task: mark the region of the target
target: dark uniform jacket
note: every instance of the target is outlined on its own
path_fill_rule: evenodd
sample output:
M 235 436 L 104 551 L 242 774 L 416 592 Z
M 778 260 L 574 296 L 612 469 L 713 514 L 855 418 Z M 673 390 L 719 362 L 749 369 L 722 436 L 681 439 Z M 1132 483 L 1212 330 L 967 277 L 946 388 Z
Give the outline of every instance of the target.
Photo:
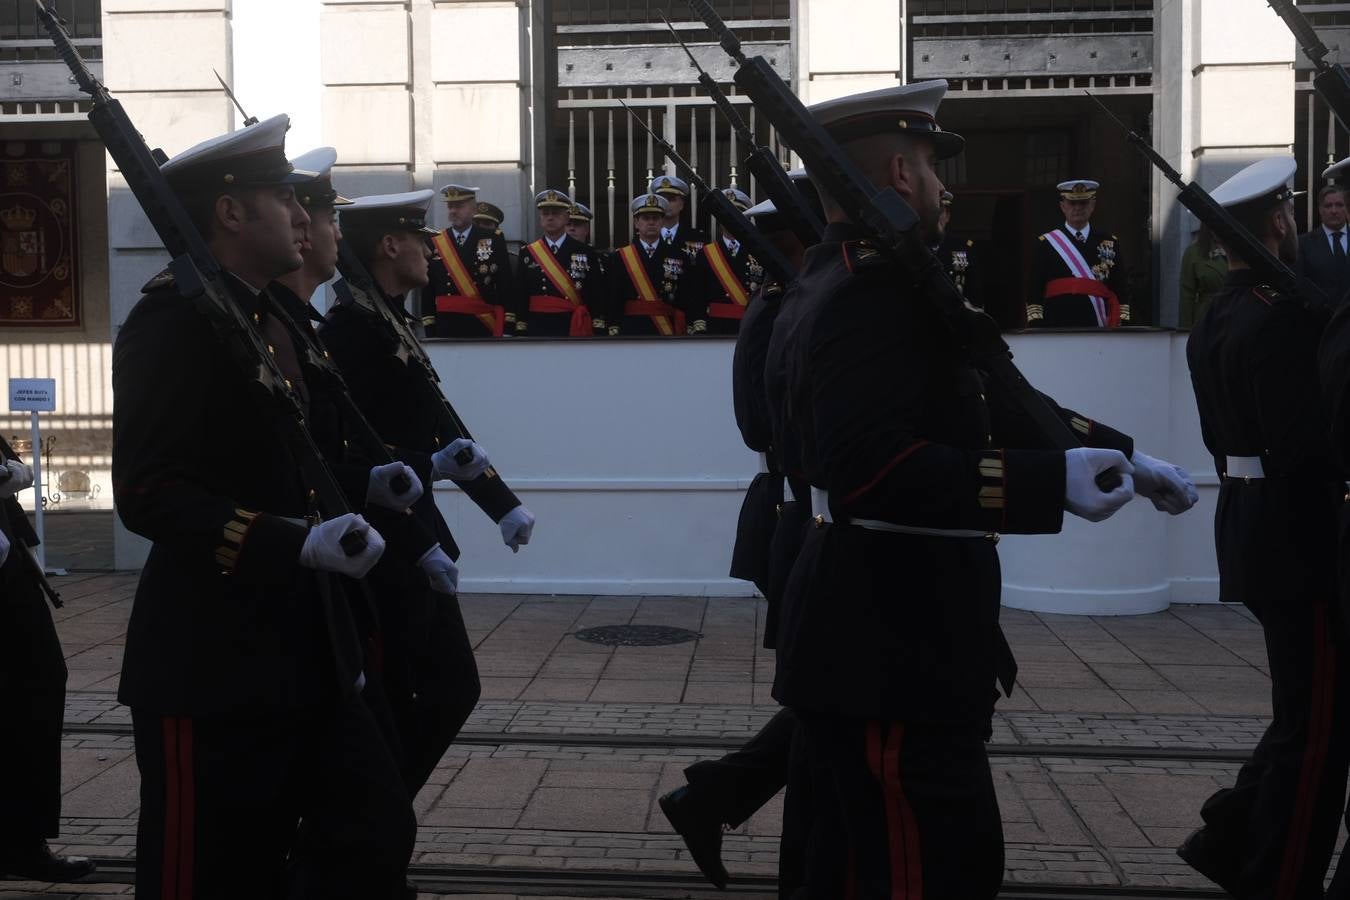
M 554 255 L 563 270 L 578 287 L 585 307 L 589 310 L 593 333 L 602 334 L 607 333 L 610 314 L 610 302 L 599 250 L 566 234 Z M 527 246 L 521 248 L 516 290 L 517 334 L 529 336 L 568 336 L 572 317 L 570 313 L 529 312 L 531 296 L 563 297 L 561 293 L 545 275 Z
M 1341 304 L 1333 315 L 1322 336 L 1318 353 L 1318 365 L 1322 395 L 1325 399 L 1333 457 L 1339 466 L 1339 475 L 1350 480 L 1350 304 Z M 1350 501 L 1341 504 L 1338 551 L 1339 592 L 1338 625 L 1342 640 L 1350 641 Z
M 1250 480 L 1223 477 L 1215 514 L 1215 539 L 1219 566 L 1221 599 L 1228 602 L 1308 602 L 1312 596 L 1330 597 L 1333 589 L 1334 537 L 1344 489 L 1328 443 L 1329 428 L 1318 378 L 1317 347 L 1325 318 L 1266 285 L 1250 270 L 1233 270 L 1192 331 L 1187 344 L 1187 357 L 1199 412 L 1203 439 L 1221 476 L 1228 469 L 1227 457 L 1259 457 L 1267 478 Z
M 518 311 L 515 306 L 517 300 L 510 256 L 502 231 L 473 225 L 461 246 L 456 243 L 453 231 L 446 229 L 443 234 L 457 252 L 466 270 L 473 279 L 484 302 L 504 308 L 504 334 L 514 334 Z M 428 266 L 429 281 L 421 296 L 422 318 L 428 334 L 440 337 L 487 337 L 492 331 L 474 314 L 453 312 L 438 307 L 437 298 L 457 296 L 459 291 L 440 256 L 439 245 L 432 243 L 433 257 Z
M 684 335 L 700 321 L 705 321 L 706 303 L 701 276 L 688 256 L 671 245 L 661 241 L 649 257 L 640 242 L 634 242 L 641 262 L 660 301 L 684 313 L 685 329 L 678 330 L 673 316 L 665 316 L 673 335 Z M 628 303 L 642 299 L 621 255 L 616 252 L 610 276 L 609 294 L 616 299 L 615 306 L 620 313 L 620 332 L 625 335 L 659 335 L 663 333 L 650 315 L 635 315 L 627 313 Z
M 834 715 L 988 727 L 998 680 L 1009 686 L 1015 668 L 999 627 L 1000 573 L 995 541 L 987 537 L 929 537 L 881 532 L 846 523 L 852 517 L 927 528 L 971 530 L 981 534 L 1059 532 L 1063 520 L 1065 455 L 1051 446 L 1025 416 L 959 352 L 942 317 L 924 298 L 903 295 L 904 276 L 849 226 L 831 224 L 821 244 L 813 246 L 774 326 L 766 371 L 776 444 L 790 441 L 784 456 L 797 455 L 811 484 L 826 491 L 834 523 L 810 527 L 783 596 L 774 697 L 787 706 Z M 1132 452 L 1130 439 L 1065 410 L 1057 410 L 1085 441 Z
M 354 400 L 374 429 L 423 480 L 425 491 L 412 511 L 430 528 L 452 559 L 460 555 L 449 529 L 435 505 L 431 485 L 431 454 L 452 440 L 440 397 L 434 386 L 420 371 L 416 362 L 400 360 L 395 336 L 386 332 L 382 321 L 353 302 L 349 291 L 339 287 L 337 303 L 330 309 L 320 334 L 346 380 Z M 521 503 L 495 472 L 468 482 L 455 482 L 495 523 Z M 377 299 L 386 303 L 397 315 L 407 316 L 400 302 L 379 293 Z
M 118 700 L 133 708 L 170 715 L 254 714 L 313 705 L 352 691 L 361 667 L 359 640 L 338 578 L 299 566 L 298 558 L 308 529 L 287 519 L 305 517 L 311 511 L 298 457 L 287 445 L 272 402 L 241 371 L 203 315 L 179 295 L 170 276 L 154 278 L 118 333 L 113 352 L 113 483 L 118 512 L 127 528 L 154 542 L 136 592 L 128 632 Z M 227 275 L 232 298 L 250 316 L 263 310 L 261 298 Z M 320 590 L 320 579 L 327 579 L 331 594 Z
M 697 264 L 703 248 L 709 239 L 707 234 L 700 229 L 681 222 L 677 227 L 672 238 L 666 239 L 663 235 L 662 240 L 678 251 L 683 252 L 691 262 Z
M 1325 296 L 1326 304 L 1333 309 L 1341 305 L 1350 286 L 1350 264 L 1347 256 L 1336 257 L 1326 230 L 1320 224 L 1299 237 L 1297 271 L 1315 284 Z M 1343 240 L 1350 238 L 1350 225 L 1341 230 L 1347 235 Z
M 1041 233 L 1033 248 L 1033 256 L 1027 300 L 1027 327 L 1064 327 L 1087 328 L 1100 327 L 1089 294 L 1067 294 L 1045 298 L 1046 286 L 1056 279 L 1076 277 L 1050 242 Z M 1088 267 L 1117 296 L 1120 307 L 1120 325 L 1129 325 L 1131 320 L 1125 265 L 1116 236 L 1090 227 L 1086 242 L 1080 245 L 1064 225 L 1057 229 L 1078 249 Z
M 977 307 L 984 308 L 984 289 L 973 240 L 960 238 L 948 235 L 938 246 L 934 252 L 946 273 L 969 303 Z
M 727 295 L 708 258 L 708 249 L 705 245 L 701 262 L 704 279 L 703 295 L 706 299 L 707 315 L 707 332 L 711 334 L 736 334 L 742 323 L 732 308 L 735 304 Z M 749 297 L 756 294 L 765 281 L 766 275 L 764 268 L 747 250 L 743 244 L 738 245 L 734 255 L 727 248 L 725 242 L 719 240 L 718 244 L 725 254 L 733 272 Z M 744 316 L 748 308 L 741 308 L 740 315 Z

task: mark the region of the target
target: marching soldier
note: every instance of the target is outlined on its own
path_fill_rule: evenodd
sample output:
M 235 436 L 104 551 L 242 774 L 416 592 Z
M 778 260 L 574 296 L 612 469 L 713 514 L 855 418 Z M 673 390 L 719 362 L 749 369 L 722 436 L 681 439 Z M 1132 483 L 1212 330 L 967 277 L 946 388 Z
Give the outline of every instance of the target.
M 1342 516 L 1345 472 L 1328 438 L 1344 439 L 1344 389 L 1350 378 L 1344 328 L 1325 329 L 1326 313 L 1277 289 L 1230 245 L 1226 280 L 1191 332 L 1186 349 L 1204 441 L 1222 478 L 1214 525 L 1222 600 L 1246 605 L 1262 625 L 1268 657 L 1274 719 L 1232 786 L 1215 793 L 1200 810 L 1205 824 L 1178 848 L 1179 856 L 1239 898 L 1321 897 L 1324 877 L 1336 840 L 1350 754 L 1348 681 L 1334 635 L 1338 520 Z M 1292 266 L 1299 252 L 1290 185 L 1297 167 L 1294 157 L 1274 157 L 1249 165 L 1211 193 L 1271 253 Z M 1318 384 L 1318 341 L 1322 340 L 1322 383 Z M 1326 399 L 1338 417 L 1328 422 Z
M 660 230 L 661 239 L 685 255 L 691 263 L 696 263 L 708 237 L 703 231 L 682 221 L 689 194 L 689 186 L 683 179 L 672 175 L 662 175 L 653 179 L 648 186 L 648 194 L 658 194 L 668 202 Z
M 1093 230 L 1090 220 L 1095 209 L 1098 181 L 1084 179 L 1059 183 L 1060 208 L 1065 218 L 1063 226 L 1039 235 L 1035 248 L 1027 301 L 1027 322 L 1029 327 L 1113 328 L 1130 324 L 1131 318 L 1123 258 L 1115 235 Z
M 518 283 L 518 309 L 525 312 L 517 320 L 517 334 L 535 336 L 585 336 L 607 333 L 605 282 L 597 251 L 589 245 L 569 236 L 566 231 L 574 201 L 565 194 L 551 189 L 540 192 L 535 199 L 543 236 L 522 250 Z
M 128 528 L 154 542 L 136 592 L 128 632 L 118 699 L 131 708 L 141 786 L 135 893 L 147 897 L 235 898 L 292 880 L 294 896 L 382 898 L 402 897 L 416 823 L 395 762 L 359 692 L 364 681 L 359 636 L 336 574 L 361 579 L 379 559 L 385 546 L 378 532 L 353 512 L 309 526 L 312 493 L 270 408 L 259 404 L 257 395 L 209 321 L 165 273 L 153 279 L 117 335 L 113 353 L 113 478 L 119 514 Z M 283 115 L 200 144 L 167 161 L 161 169 L 224 270 L 230 299 L 253 317 L 302 405 L 308 396 L 294 342 L 278 317 L 266 316 L 268 283 L 303 264 L 300 249 L 309 219 L 296 200 L 284 147 L 288 118 Z M 365 548 L 349 556 L 341 541 L 350 532 L 364 536 Z M 297 826 L 303 819 L 307 839 L 296 843 Z
M 1172 467 L 1135 452 L 1130 438 L 1066 411 L 1058 413 L 1097 448 L 1053 449 L 997 382 L 971 364 L 943 313 L 923 296 L 905 296 L 909 279 L 833 199 L 821 192 L 828 223 L 822 243 L 809 249 L 793 292 L 776 321 L 765 368 L 776 447 L 789 471 L 800 464 L 810 483 L 814 519 L 783 596 L 774 695 L 800 718 L 787 806 L 810 802 L 805 897 L 889 898 L 905 894 L 977 900 L 996 896 L 1003 877 L 1001 823 L 984 743 L 990 731 L 997 682 L 1010 690 L 1016 667 L 999 627 L 998 533 L 1052 533 L 1060 530 L 1065 509 L 1096 522 L 1111 515 L 1139 491 L 1177 513 L 1194 503 L 1194 487 Z M 937 127 L 936 110 L 947 84 L 936 80 L 817 104 L 811 111 L 873 185 L 896 189 L 916 210 L 923 239 L 937 244 L 941 190 L 934 161 L 960 153 L 964 140 Z M 994 327 L 983 314 L 971 312 L 972 339 L 985 341 Z M 1116 472 L 1121 482 L 1108 493 L 1094 481 L 1101 472 Z
M 700 305 L 700 286 L 692 264 L 686 255 L 661 239 L 661 222 L 668 209 L 668 201 L 653 192 L 633 199 L 631 207 L 637 233 L 634 241 L 618 251 L 612 281 L 611 295 L 623 302 L 620 332 L 624 335 L 649 335 L 682 336 L 694 329 L 706 330 L 705 307 Z
M 719 240 L 707 243 L 703 247 L 701 268 L 706 275 L 704 293 L 707 298 L 707 334 L 736 334 L 747 309 L 750 297 L 757 293 L 765 279 L 764 267 L 732 236 L 724 232 Z M 726 188 L 721 193 L 738 209 L 744 212 L 752 206 L 749 196 L 736 188 Z M 704 331 L 695 326 L 695 335 Z
M 473 219 L 475 225 L 493 232 L 497 235 L 502 235 L 501 228 L 504 221 L 504 213 L 501 208 L 491 203 L 481 201 L 476 204 Z
M 383 320 L 342 295 L 319 332 L 344 375 L 358 406 L 378 433 L 428 483 L 449 478 L 498 524 L 505 544 L 515 550 L 530 540 L 534 518 L 490 467 L 486 452 L 475 442 L 442 434 L 441 398 L 429 380 L 401 356 L 396 337 L 382 330 Z M 457 570 L 448 566 L 441 584 L 407 567 L 378 569 L 374 578 L 387 614 L 385 633 L 394 644 L 386 649 L 388 687 L 405 754 L 404 778 L 412 796 L 420 790 L 476 705 L 480 692 L 478 672 L 457 597 Z M 341 226 L 346 241 L 375 281 L 377 296 L 395 315 L 406 315 L 399 298 L 426 284 L 428 254 L 422 236 L 431 190 L 363 197 L 343 208 Z M 414 507 L 450 560 L 460 556 L 448 527 L 429 497 Z M 471 451 L 468 459 L 458 458 L 463 450 Z
M 807 485 L 799 477 L 787 476 L 794 486 L 789 490 L 772 442 L 771 420 L 764 385 L 764 363 L 773 326 L 785 295 L 784 285 L 769 282 L 751 296 L 737 335 L 732 374 L 734 413 L 745 444 L 760 456 L 760 471 L 747 490 L 738 521 L 730 576 L 753 582 L 768 601 L 763 640 L 765 648 L 775 648 L 778 628 L 778 600 L 809 516 L 794 496 L 807 496 Z M 797 722 L 791 709 L 783 708 L 742 747 L 718 759 L 700 761 L 684 769 L 687 783 L 659 798 L 660 806 L 705 877 L 717 887 L 724 888 L 729 878 L 720 856 L 723 827 L 737 828 L 768 802 L 787 782 L 790 749 Z M 744 211 L 757 227 L 797 268 L 801 266 L 805 248 L 771 199 Z M 782 853 L 796 858 L 802 851 L 790 822 L 785 824 Z M 816 194 L 801 169 L 791 173 L 805 197 L 814 199 Z
M 974 261 L 974 240 L 957 238 L 947 233 L 954 198 L 950 191 L 944 191 L 941 200 L 942 209 L 939 224 L 944 236 L 941 242 L 932 249 L 948 275 L 967 301 L 978 308 L 983 308 L 984 301 L 978 267 Z
M 7 799 L 0 815 L 0 874 L 40 882 L 75 882 L 96 870 L 88 858 L 58 856 L 50 850 L 46 839 L 58 836 L 61 799 L 61 745 L 67 672 L 59 639 L 39 579 L 35 558 L 27 551 L 39 541 L 15 496 L 34 484 L 31 467 L 0 454 L 0 705 L 8 724 L 6 737 L 0 743 L 0 795 Z
M 440 337 L 501 337 L 504 333 L 516 331 L 516 311 L 505 308 L 514 298 L 510 258 L 504 238 L 496 227 L 487 228 L 475 222 L 478 188 L 451 183 L 441 190 L 449 218 L 449 227 L 431 237 L 434 254 L 427 285 L 422 291 L 423 318 L 434 317 L 434 335 Z

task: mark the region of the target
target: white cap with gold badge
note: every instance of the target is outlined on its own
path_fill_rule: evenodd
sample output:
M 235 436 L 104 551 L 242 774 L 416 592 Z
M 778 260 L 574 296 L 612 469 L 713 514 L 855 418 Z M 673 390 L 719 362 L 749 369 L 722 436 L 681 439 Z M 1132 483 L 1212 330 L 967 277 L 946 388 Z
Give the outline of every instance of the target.
M 1299 196 L 1290 187 L 1290 183 L 1297 169 L 1297 160 L 1292 156 L 1280 156 L 1260 160 L 1239 171 L 1212 191 L 1211 196 L 1220 206 L 1231 207 L 1265 199 L 1272 205 Z

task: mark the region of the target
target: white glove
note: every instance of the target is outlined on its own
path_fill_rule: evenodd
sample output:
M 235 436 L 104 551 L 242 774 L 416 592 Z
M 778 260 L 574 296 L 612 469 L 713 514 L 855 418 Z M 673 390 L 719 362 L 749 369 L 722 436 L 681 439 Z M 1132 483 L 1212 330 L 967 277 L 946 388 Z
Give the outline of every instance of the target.
M 333 572 L 355 578 L 363 578 L 379 560 L 385 548 L 385 542 L 381 535 L 358 514 L 347 513 L 310 528 L 298 560 L 302 566 L 317 570 Z M 349 533 L 361 534 L 367 543 L 365 549 L 349 557 L 340 543 L 342 538 Z
M 1198 494 L 1194 481 L 1185 470 L 1168 462 L 1156 459 L 1136 450 L 1131 459 L 1134 469 L 1135 492 L 1149 499 L 1157 510 L 1177 515 L 1186 511 L 1198 502 Z
M 1134 467 L 1122 453 L 1116 450 L 1089 448 L 1076 448 L 1066 451 L 1065 508 L 1071 513 L 1092 522 L 1099 522 L 1108 518 L 1134 497 L 1133 475 Z M 1111 470 L 1119 474 L 1121 484 L 1110 492 L 1103 491 L 1095 481 L 1097 475 Z
M 480 445 L 473 441 L 462 438 L 452 442 L 432 455 L 433 476 L 436 480 L 451 479 L 458 481 L 472 481 L 489 468 L 491 464 L 486 453 Z M 471 451 L 472 457 L 467 463 L 461 464 L 455 460 L 456 455 L 467 448 Z
M 4 565 L 7 560 L 10 551 L 11 545 L 9 540 L 1 530 L 0 532 L 0 568 Z
M 33 470 L 30 466 L 15 460 L 6 460 L 0 470 L 0 476 L 7 475 L 0 482 L 0 499 L 7 499 L 32 486 L 34 482 Z
M 374 467 L 370 471 L 366 502 L 397 512 L 403 512 L 417 502 L 423 492 L 423 486 L 414 471 L 404 463 L 395 462 Z M 401 494 L 396 493 L 391 482 L 400 475 L 406 476 L 411 486 Z
M 418 560 L 417 564 L 428 578 L 432 589 L 440 593 L 456 595 L 458 586 L 458 570 L 456 565 L 448 556 L 439 545 L 435 545 Z
M 522 505 L 517 505 L 498 522 L 504 542 L 514 552 L 518 552 L 520 546 L 529 543 L 533 528 L 536 520 L 533 514 Z

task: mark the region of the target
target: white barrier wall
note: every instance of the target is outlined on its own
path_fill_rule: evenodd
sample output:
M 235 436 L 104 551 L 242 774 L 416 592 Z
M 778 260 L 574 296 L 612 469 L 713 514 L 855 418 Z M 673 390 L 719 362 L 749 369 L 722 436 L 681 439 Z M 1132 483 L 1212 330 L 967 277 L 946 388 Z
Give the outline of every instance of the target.
M 462 547 L 461 586 L 467 592 L 701 595 L 748 595 L 751 586 L 727 577 L 741 495 L 757 470 L 756 456 L 744 447 L 734 423 L 730 397 L 730 340 L 429 342 L 428 348 L 454 404 L 501 472 L 539 519 L 532 543 L 516 556 L 502 545 L 497 528 L 450 484 L 438 486 L 436 498 Z M 1184 356 L 1185 334 L 1140 330 L 1104 335 L 1096 332 L 1010 335 L 1018 363 L 1033 382 L 1060 402 L 1133 434 L 1144 451 L 1187 467 L 1201 487 L 1201 504 L 1182 517 L 1166 517 L 1141 499 L 1104 524 L 1090 525 L 1067 516 L 1064 535 L 1004 537 L 1001 545 L 1006 605 L 1050 611 L 1117 615 L 1155 611 L 1170 603 L 1218 600 L 1211 527 L 1217 480 L 1201 442 Z M 143 546 L 119 533 L 119 567 L 135 567 L 143 557 Z

